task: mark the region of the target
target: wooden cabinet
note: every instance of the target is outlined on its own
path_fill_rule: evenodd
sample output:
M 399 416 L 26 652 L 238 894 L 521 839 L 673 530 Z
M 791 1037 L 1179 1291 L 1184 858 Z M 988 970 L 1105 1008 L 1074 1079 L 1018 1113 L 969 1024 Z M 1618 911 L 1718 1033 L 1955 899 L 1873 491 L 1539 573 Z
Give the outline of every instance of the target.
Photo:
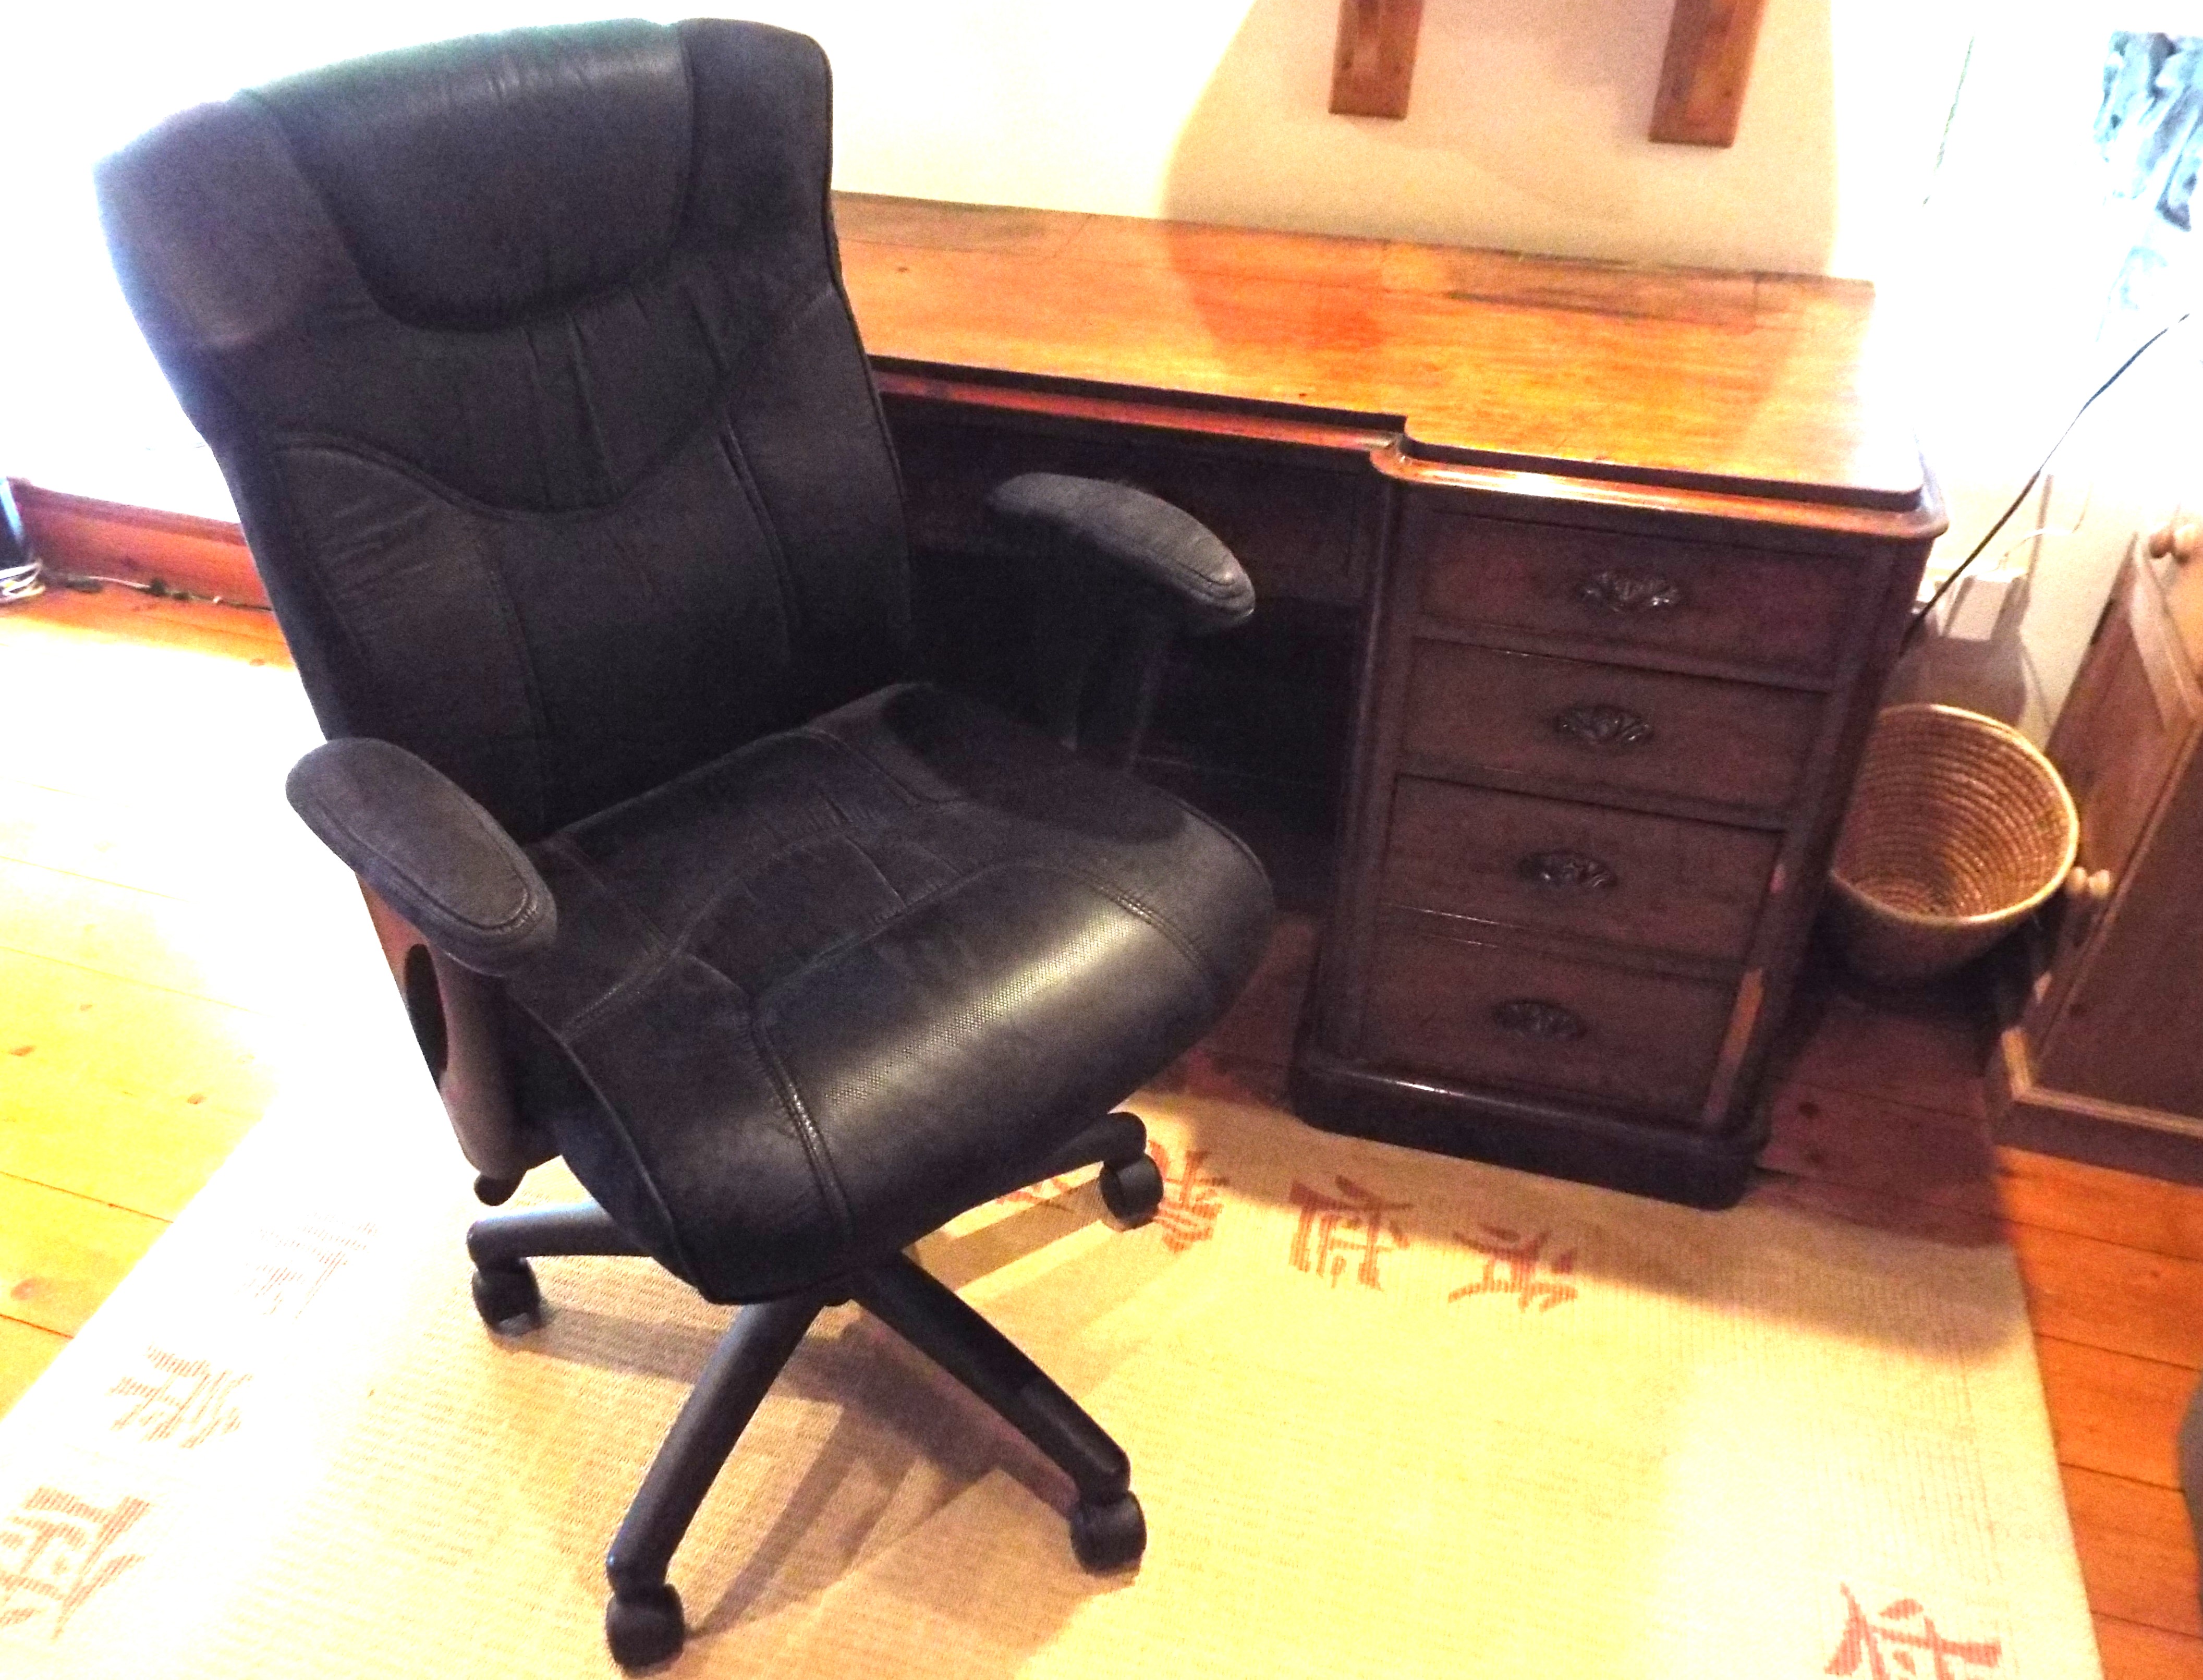
M 1788 992 L 1843 802 L 1925 547 L 1732 522 L 1694 524 L 1689 536 L 1647 534 L 1637 522 L 1524 496 L 1507 519 L 1465 516 L 1439 495 L 1403 493 L 1370 633 L 1375 689 L 1355 754 L 1362 771 L 1324 965 L 1296 1074 L 1296 1107 L 1320 1121 L 1716 1206 L 1739 1195 L 1763 1135 L 1754 1076 Z
M 992 563 L 980 505 L 989 486 L 1016 471 L 1053 468 L 1138 483 L 1208 522 L 1245 561 L 1262 601 L 1250 626 L 1184 648 L 1166 683 L 1146 772 L 1216 812 L 1264 855 L 1287 900 L 1325 913 L 1324 942 L 1291 1076 L 1293 1106 L 1312 1122 L 1716 1206 L 1739 1194 L 1764 1134 L 1754 1085 L 1795 973 L 1844 800 L 1940 512 L 1909 430 L 1867 371 L 1872 294 L 1852 282 L 1674 271 L 1042 212 L 845 198 L 839 209 L 845 272 L 902 464 L 914 537 L 938 601 Z
M 2047 748 L 2082 813 L 2081 853 L 2068 892 L 2023 944 L 1990 1083 L 1996 1133 L 2006 1142 L 2203 1183 L 2203 991 L 2191 979 L 2203 938 L 2203 693 L 2194 674 L 2203 661 L 2203 617 L 2186 610 L 2191 597 L 2203 603 L 2203 574 L 2194 561 L 2176 576 L 2171 603 L 2147 562 L 2131 558 L 2120 575 Z

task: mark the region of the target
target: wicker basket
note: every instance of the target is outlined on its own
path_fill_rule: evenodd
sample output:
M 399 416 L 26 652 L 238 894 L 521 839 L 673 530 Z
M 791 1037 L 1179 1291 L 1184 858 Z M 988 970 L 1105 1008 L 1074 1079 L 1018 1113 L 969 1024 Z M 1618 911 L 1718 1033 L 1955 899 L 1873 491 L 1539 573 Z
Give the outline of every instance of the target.
M 1861 976 L 1881 984 L 1917 983 L 1953 970 L 1988 949 L 2059 888 L 2076 861 L 2079 824 L 2075 806 L 2054 766 L 2018 732 L 1992 719 L 1943 705 L 1911 704 L 1886 708 L 1877 718 L 1832 865 L 1833 915 L 1847 961 Z

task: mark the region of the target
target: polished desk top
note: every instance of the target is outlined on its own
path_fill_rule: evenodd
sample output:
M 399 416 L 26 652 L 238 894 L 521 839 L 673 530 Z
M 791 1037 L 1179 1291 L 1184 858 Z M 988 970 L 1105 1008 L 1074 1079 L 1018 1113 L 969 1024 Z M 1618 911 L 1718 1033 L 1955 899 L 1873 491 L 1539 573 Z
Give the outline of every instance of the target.
M 1875 338 L 1873 289 L 1863 282 L 1575 262 L 1458 248 L 842 193 L 836 206 L 846 279 L 869 351 L 882 366 L 974 370 L 1358 417 L 1376 430 L 1397 433 L 1403 459 L 1668 484 L 1680 488 L 1934 518 L 1914 435 L 1891 399 Z

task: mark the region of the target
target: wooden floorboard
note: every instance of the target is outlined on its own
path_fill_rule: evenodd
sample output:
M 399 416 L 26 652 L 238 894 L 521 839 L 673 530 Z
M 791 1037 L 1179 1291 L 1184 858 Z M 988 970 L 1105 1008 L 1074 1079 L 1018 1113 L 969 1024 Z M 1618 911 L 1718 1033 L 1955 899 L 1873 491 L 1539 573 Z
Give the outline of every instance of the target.
M 280 798 L 284 770 L 317 736 L 271 620 L 109 591 L 0 612 L 0 704 L 41 719 L 0 748 L 0 1411 L 7 1407 L 210 1174 L 280 1089 L 275 1003 L 311 982 L 314 949 L 357 945 L 364 933 Z M 2203 1362 L 2203 1191 L 1988 1145 L 1981 1081 L 1986 1025 L 1961 987 L 1900 997 L 1853 988 L 1822 968 L 1804 992 L 1772 1083 L 1774 1136 L 1752 1195 L 1951 1243 L 2010 1243 L 2022 1269 L 2068 1502 L 2109 1680 L 2203 1680 L 2196 1554 L 2179 1494 L 2172 1440 Z M 1289 917 L 1239 1005 L 1166 1075 L 1170 1084 L 1249 1102 L 1279 1103 L 1318 927 Z M 319 907 L 307 931 L 269 917 L 269 901 Z
M 2106 1680 L 2197 1680 L 2203 1676 L 2203 1640 L 2134 1624 L 2100 1612 L 2095 1618 L 2096 1633 Z
M 167 1222 L 62 1190 L 0 1174 L 0 1316 L 66 1335 L 74 1334 L 165 1228 Z
M 3 1414 L 52 1362 L 70 1339 L 63 1334 L 9 1318 L 0 1317 L 0 1414 Z
M 2101 1613 L 2191 1637 L 2203 1637 L 2203 1606 L 2199 1606 L 2195 1552 L 2184 1500 L 2175 1491 L 2068 1466 L 2062 1473 L 2091 1606 Z

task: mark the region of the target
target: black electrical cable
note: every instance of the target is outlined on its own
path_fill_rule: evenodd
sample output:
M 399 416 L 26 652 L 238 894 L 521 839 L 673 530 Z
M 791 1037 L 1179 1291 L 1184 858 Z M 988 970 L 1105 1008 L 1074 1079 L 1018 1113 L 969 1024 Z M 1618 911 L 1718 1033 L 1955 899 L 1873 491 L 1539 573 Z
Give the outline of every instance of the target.
M 109 575 L 73 573 L 48 570 L 45 576 L 62 587 L 80 593 L 97 593 L 109 584 L 163 599 L 264 612 L 272 612 L 273 608 L 264 604 L 198 593 L 170 585 L 159 577 L 144 581 Z
M 2008 506 L 1966 556 L 1940 583 L 1925 603 L 1916 609 L 1904 639 L 1909 645 L 1956 583 L 1972 565 L 2024 503 L 2069 436 L 2097 399 L 2103 396 L 2146 352 L 2190 316 L 2184 312 L 2147 337 L 2082 403 Z

